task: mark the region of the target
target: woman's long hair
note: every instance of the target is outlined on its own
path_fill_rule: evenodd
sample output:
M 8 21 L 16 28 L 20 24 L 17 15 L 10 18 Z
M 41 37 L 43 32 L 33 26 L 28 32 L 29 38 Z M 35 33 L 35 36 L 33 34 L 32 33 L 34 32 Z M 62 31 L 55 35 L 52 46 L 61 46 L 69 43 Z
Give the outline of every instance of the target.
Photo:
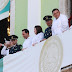
M 42 29 L 42 27 L 38 25 L 33 28 L 36 28 L 37 32 L 37 34 L 43 32 Z

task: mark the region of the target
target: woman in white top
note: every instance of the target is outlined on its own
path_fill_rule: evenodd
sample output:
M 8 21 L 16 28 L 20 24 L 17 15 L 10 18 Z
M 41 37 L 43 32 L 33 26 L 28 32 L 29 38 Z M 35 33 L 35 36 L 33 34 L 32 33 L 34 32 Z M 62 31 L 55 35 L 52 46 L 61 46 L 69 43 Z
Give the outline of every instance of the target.
M 32 40 L 32 46 L 33 46 L 38 43 L 42 40 L 44 39 L 44 34 L 42 30 L 42 27 L 38 25 L 34 27 L 34 31 L 35 35 Z

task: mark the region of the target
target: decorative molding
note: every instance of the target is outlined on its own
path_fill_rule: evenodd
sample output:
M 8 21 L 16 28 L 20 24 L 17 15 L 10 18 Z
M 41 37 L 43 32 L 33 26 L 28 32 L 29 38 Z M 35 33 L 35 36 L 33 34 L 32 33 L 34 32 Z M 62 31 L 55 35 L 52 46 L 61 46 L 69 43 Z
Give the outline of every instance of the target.
M 58 72 L 62 63 L 63 57 L 63 46 L 61 41 L 59 37 L 57 36 L 53 36 L 51 37 L 47 40 L 46 41 L 43 46 L 42 50 L 41 51 L 40 60 L 39 64 L 40 62 L 39 67 L 40 68 L 39 72 Z

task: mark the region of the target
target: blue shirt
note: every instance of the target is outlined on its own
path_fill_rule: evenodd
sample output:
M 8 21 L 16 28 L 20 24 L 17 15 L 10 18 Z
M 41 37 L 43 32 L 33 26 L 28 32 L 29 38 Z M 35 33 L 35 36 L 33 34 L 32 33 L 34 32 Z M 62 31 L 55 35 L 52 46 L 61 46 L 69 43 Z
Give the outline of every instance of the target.
M 52 32 L 51 27 L 49 27 L 45 30 L 44 37 L 46 39 L 48 39 L 51 35 L 52 37 Z

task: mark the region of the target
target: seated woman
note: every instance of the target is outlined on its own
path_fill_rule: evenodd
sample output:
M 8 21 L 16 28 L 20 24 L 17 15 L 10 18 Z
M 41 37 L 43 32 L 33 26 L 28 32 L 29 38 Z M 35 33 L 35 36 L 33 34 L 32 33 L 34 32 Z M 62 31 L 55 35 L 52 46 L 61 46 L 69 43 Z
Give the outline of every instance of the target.
M 38 25 L 34 27 L 34 31 L 35 35 L 32 40 L 32 46 L 33 46 L 38 43 L 42 40 L 44 39 L 44 34 L 42 30 L 42 27 Z

